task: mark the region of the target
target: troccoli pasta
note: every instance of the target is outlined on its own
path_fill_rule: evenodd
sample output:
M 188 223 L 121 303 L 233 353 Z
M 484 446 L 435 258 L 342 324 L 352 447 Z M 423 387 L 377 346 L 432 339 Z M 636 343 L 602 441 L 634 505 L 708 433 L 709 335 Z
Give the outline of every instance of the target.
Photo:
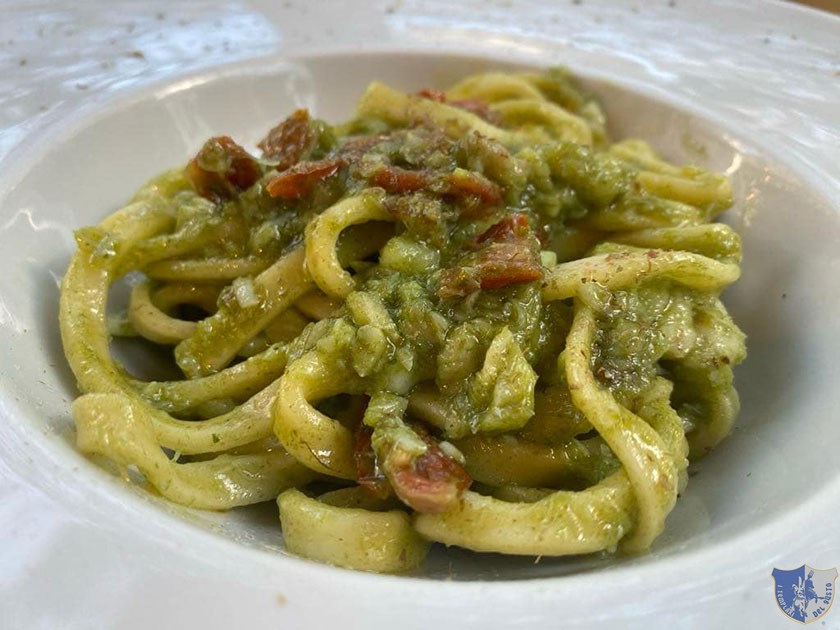
M 276 499 L 286 546 L 292 552 L 336 565 L 381 572 L 411 571 L 421 564 L 431 542 L 505 554 L 554 556 L 612 550 L 636 552 L 651 546 L 685 485 L 689 458 L 701 456 L 726 436 L 739 409 L 732 369 L 745 355 L 744 338 L 718 297 L 739 276 L 740 240 L 732 228 L 712 220 L 732 203 L 728 179 L 696 167 L 671 165 L 640 139 L 610 143 L 601 106 L 564 70 L 539 72 L 476 74 L 445 90 L 424 89 L 410 95 L 374 81 L 363 94 L 352 119 L 334 127 L 298 109 L 259 142 L 259 158 L 225 136 L 210 138 L 186 167 L 166 172 L 143 187 L 123 209 L 76 234 L 78 249 L 63 280 L 60 317 L 65 351 L 83 394 L 71 406 L 80 450 L 138 470 L 157 493 L 189 507 L 219 510 Z M 111 356 L 111 336 L 136 336 L 166 350 L 182 379 L 146 381 L 134 377 Z M 118 280 L 132 285 L 125 311 L 108 312 L 109 293 Z

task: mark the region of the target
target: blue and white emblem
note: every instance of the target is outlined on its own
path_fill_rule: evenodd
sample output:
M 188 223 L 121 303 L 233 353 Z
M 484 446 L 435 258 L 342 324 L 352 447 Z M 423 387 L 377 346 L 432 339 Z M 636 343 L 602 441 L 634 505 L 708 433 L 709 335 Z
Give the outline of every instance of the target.
M 805 624 L 818 620 L 828 611 L 834 599 L 835 589 L 835 581 L 838 575 L 837 569 L 820 570 L 804 565 L 796 569 L 790 570 L 773 569 L 772 575 L 775 581 L 775 596 L 780 609 L 790 618 L 801 623 Z

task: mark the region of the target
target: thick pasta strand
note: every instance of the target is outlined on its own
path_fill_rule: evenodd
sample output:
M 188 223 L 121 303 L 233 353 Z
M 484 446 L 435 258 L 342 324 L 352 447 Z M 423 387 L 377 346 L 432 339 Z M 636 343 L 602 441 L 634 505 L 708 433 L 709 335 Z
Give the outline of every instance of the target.
M 409 516 L 405 512 L 397 510 L 377 511 L 352 507 L 338 507 L 308 497 L 299 491 L 292 489 L 281 494 L 277 500 L 287 548 L 292 552 L 335 565 L 376 572 L 404 572 L 415 568 L 421 564 L 427 553 L 429 543 L 412 528 Z
M 676 502 L 678 475 L 674 460 L 662 439 L 651 426 L 616 401 L 610 394 L 599 387 L 591 368 L 591 357 L 596 325 L 593 313 L 583 306 L 579 306 L 567 346 L 566 372 L 573 401 L 583 412 L 620 461 L 632 485 L 637 503 L 638 515 L 631 536 L 621 542 L 630 550 L 645 550 L 664 528 L 664 520 Z
M 74 257 L 63 280 L 60 307 L 61 330 L 65 353 L 83 392 L 120 393 L 138 402 L 143 400 L 125 371 L 111 358 L 106 313 L 108 291 L 122 256 L 131 253 L 131 243 L 172 225 L 170 209 L 161 199 L 156 203 L 143 199 L 107 218 L 95 234 L 85 233 L 79 237 L 79 250 Z M 159 444 L 184 453 L 216 452 L 258 440 L 271 434 L 272 419 L 269 410 L 277 384 L 272 383 L 241 406 L 217 418 L 199 423 L 178 420 L 149 405 L 140 405 L 151 424 Z M 104 232 L 109 226 L 114 231 Z
M 354 479 L 356 475 L 353 455 L 354 449 L 352 433 L 338 422 L 317 410 L 312 402 L 343 392 L 354 391 L 352 374 L 347 371 L 340 372 L 324 364 L 317 352 L 312 351 L 290 367 L 279 381 L 275 426 L 275 432 L 286 449 L 313 470 L 339 478 Z
M 253 257 L 246 258 L 217 258 L 186 260 L 179 259 L 158 261 L 148 265 L 143 269 L 149 277 L 156 280 L 206 281 L 231 281 L 238 277 L 258 274 L 270 266 L 271 261 Z
M 349 198 L 331 207 L 307 224 L 305 243 L 305 257 L 308 271 L 319 288 L 328 295 L 337 298 L 345 298 L 354 289 L 355 284 L 349 273 L 345 271 L 338 258 L 337 244 L 340 234 L 350 226 L 375 221 L 391 220 L 392 216 L 382 205 L 381 195 L 374 191 Z
M 105 455 L 121 465 L 136 464 L 150 482 L 163 496 L 186 506 L 214 510 L 225 509 L 273 499 L 286 488 L 307 483 L 314 476 L 292 457 L 280 450 L 268 451 L 261 454 L 233 455 L 220 455 L 209 460 L 185 464 L 176 464 L 167 459 L 157 443 L 153 432 L 145 421 L 145 415 L 136 402 L 117 394 L 88 394 L 77 399 L 73 405 L 73 415 L 78 428 L 78 445 L 85 452 Z
M 626 288 L 654 278 L 671 280 L 699 290 L 719 291 L 739 278 L 740 270 L 736 264 L 724 263 L 699 255 L 684 251 L 652 250 L 642 251 L 629 249 L 626 250 L 593 256 L 561 264 L 552 269 L 543 288 L 543 297 L 547 300 L 565 299 L 575 296 L 580 286 L 587 283 L 595 283 L 613 290 Z
M 182 412 L 217 398 L 248 398 L 263 390 L 270 385 L 283 373 L 287 360 L 287 351 L 285 345 L 275 344 L 263 352 L 235 365 L 214 374 L 202 378 L 178 381 L 148 382 L 134 381 L 134 386 L 146 399 L 153 402 L 155 406 L 170 413 Z
M 208 375 L 225 367 L 241 347 L 312 287 L 312 282 L 304 266 L 305 255 L 302 248 L 296 248 L 252 280 L 246 278 L 247 296 L 243 298 L 237 292 L 222 304 L 215 314 L 199 323 L 192 335 L 180 343 L 175 350 L 176 359 L 183 372 L 191 377 Z
M 451 100 L 471 98 L 480 100 L 489 103 L 513 99 L 520 99 L 539 102 L 545 100 L 542 92 L 525 78 L 508 73 L 494 72 L 488 72 L 469 76 L 447 90 L 446 95 Z
M 135 331 L 145 338 L 156 343 L 167 345 L 174 345 L 192 335 L 196 326 L 195 322 L 181 320 L 169 316 L 154 304 L 151 297 L 151 287 L 148 280 L 135 285 L 132 291 L 128 311 L 128 318 Z
M 214 283 L 210 284 L 183 282 L 173 282 L 156 287 L 150 297 L 153 304 L 164 312 L 168 312 L 177 306 L 190 305 L 197 307 L 209 314 L 215 311 L 216 305 L 222 286 Z
M 447 135 L 457 138 L 474 132 L 507 145 L 515 145 L 518 141 L 517 136 L 486 121 L 474 114 L 446 104 L 398 92 L 379 82 L 373 82 L 369 86 L 357 105 L 357 117 L 369 116 L 380 118 L 393 125 L 406 126 L 419 121 L 428 120 L 442 128 Z
M 419 532 L 432 540 L 468 548 L 477 551 L 502 553 L 516 555 L 555 556 L 588 553 L 614 548 L 632 527 L 632 516 L 634 509 L 633 493 L 626 476 L 622 471 L 583 491 L 556 491 L 537 501 L 531 502 L 509 502 L 468 491 L 457 509 L 443 514 L 418 514 L 413 524 Z
M 685 251 L 715 259 L 725 263 L 739 264 L 741 259 L 741 244 L 739 235 L 727 224 L 715 223 L 692 226 L 653 228 L 621 233 L 609 236 L 612 242 L 643 248 L 678 250 Z
M 500 115 L 504 125 L 508 127 L 527 126 L 533 125 L 544 126 L 557 140 L 573 142 L 583 145 L 591 145 L 593 141 L 591 131 L 587 123 L 582 119 L 570 113 L 558 105 L 549 102 L 518 99 L 511 99 L 492 104 L 490 109 Z

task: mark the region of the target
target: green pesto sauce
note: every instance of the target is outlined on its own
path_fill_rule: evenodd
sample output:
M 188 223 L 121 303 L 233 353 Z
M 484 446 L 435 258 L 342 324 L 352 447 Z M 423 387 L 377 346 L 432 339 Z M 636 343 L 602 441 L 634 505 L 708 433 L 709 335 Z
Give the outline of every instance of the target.
M 636 169 L 630 164 L 572 143 L 530 147 L 513 154 L 499 144 L 472 134 L 455 141 L 427 128 L 392 129 L 379 120 L 365 119 L 334 128 L 315 120 L 319 140 L 306 160 L 330 159 L 367 135 L 379 138 L 347 160 L 337 174 L 316 183 L 299 199 L 272 198 L 265 188 L 277 173 L 265 162 L 263 178 L 234 199 L 210 207 L 197 203 L 183 205 L 178 222 L 228 226 L 213 232 L 208 255 L 251 256 L 271 262 L 301 240 L 306 223 L 340 199 L 371 187 L 371 179 L 384 168 L 423 173 L 430 183 L 422 189 L 388 193 L 384 205 L 399 218 L 397 232 L 377 259 L 353 262 L 358 290 L 368 298 L 359 308 L 384 308 L 390 323 L 360 323 L 360 315 L 346 305 L 334 319 L 313 324 L 288 348 L 290 361 L 315 347 L 329 363 L 344 363 L 353 367 L 369 396 L 383 391 L 406 397 L 418 384 L 433 381 L 443 396 L 450 418 L 443 434 L 455 438 L 480 431 L 497 432 L 521 429 L 533 414 L 534 389 L 565 386 L 556 358 L 563 351 L 572 316 L 571 302 L 542 303 L 540 280 L 513 283 L 499 288 L 481 289 L 453 298 L 440 296 L 442 272 L 453 267 L 469 270 L 481 234 L 517 212 L 528 219 L 526 239 L 537 251 L 567 242 L 576 222 L 597 211 L 619 210 L 632 204 L 636 212 L 666 216 L 677 206 L 645 194 L 634 185 Z M 665 375 L 689 384 L 679 390 L 690 401 L 690 383 L 700 373 L 739 361 L 743 352 L 736 346 L 703 350 L 687 336 L 704 317 L 707 330 L 737 330 L 714 299 L 661 281 L 630 292 L 611 292 L 590 284 L 581 299 L 597 312 L 600 325 L 591 367 L 601 383 L 628 407 L 656 376 Z M 498 203 L 487 203 L 473 194 L 453 195 L 444 184 L 457 169 L 480 176 L 501 191 Z M 667 361 L 691 355 L 696 373 L 670 374 Z M 565 246 L 553 248 L 559 261 L 570 258 Z

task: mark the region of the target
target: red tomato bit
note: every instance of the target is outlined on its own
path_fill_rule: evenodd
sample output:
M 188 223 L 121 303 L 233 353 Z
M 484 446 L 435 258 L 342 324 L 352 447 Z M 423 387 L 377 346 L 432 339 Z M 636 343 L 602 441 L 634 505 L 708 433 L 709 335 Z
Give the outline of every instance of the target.
M 446 181 L 447 193 L 451 195 L 460 196 L 472 195 L 476 197 L 486 206 L 496 207 L 502 202 L 502 192 L 499 186 L 482 175 L 474 172 L 457 171 L 448 175 Z
M 528 217 L 522 213 L 515 213 L 504 218 L 483 232 L 476 240 L 477 243 L 482 243 L 486 241 L 502 241 L 525 237 L 527 236 L 529 224 Z
M 396 194 L 414 192 L 424 189 L 429 185 L 430 181 L 429 177 L 422 171 L 414 171 L 395 166 L 382 164 L 366 176 L 370 184 L 383 188 L 387 192 Z
M 282 171 L 298 163 L 306 150 L 314 140 L 308 111 L 304 109 L 297 109 L 286 119 L 269 131 L 267 135 L 258 145 L 266 159 L 278 161 L 277 170 Z
M 417 96 L 438 102 L 442 103 L 446 101 L 445 93 L 441 90 L 428 88 L 420 89 L 416 94 Z
M 343 165 L 343 161 L 339 157 L 312 162 L 301 162 L 282 172 L 265 186 L 270 196 L 293 200 L 300 199 L 310 192 L 319 182 L 336 174 Z
M 416 433 L 426 442 L 428 448 L 424 453 L 405 464 L 390 470 L 386 461 L 386 473 L 397 496 L 405 503 L 418 512 L 429 513 L 439 513 L 445 511 L 459 501 L 463 493 L 472 484 L 472 479 L 463 466 L 447 455 L 442 451 L 437 441 L 424 431 L 415 428 Z
M 491 290 L 517 284 L 543 280 L 543 270 L 539 257 L 537 244 L 530 234 L 528 218 L 525 214 L 515 213 L 501 220 L 477 237 L 476 243 L 481 248 L 467 256 L 462 265 L 445 270 L 441 275 L 437 294 L 444 299 L 466 296 L 480 289 Z
M 199 194 L 207 198 L 216 200 L 233 198 L 237 194 L 253 185 L 263 175 L 256 159 L 228 136 L 213 137 L 206 142 L 196 156 L 187 165 L 184 172 Z

